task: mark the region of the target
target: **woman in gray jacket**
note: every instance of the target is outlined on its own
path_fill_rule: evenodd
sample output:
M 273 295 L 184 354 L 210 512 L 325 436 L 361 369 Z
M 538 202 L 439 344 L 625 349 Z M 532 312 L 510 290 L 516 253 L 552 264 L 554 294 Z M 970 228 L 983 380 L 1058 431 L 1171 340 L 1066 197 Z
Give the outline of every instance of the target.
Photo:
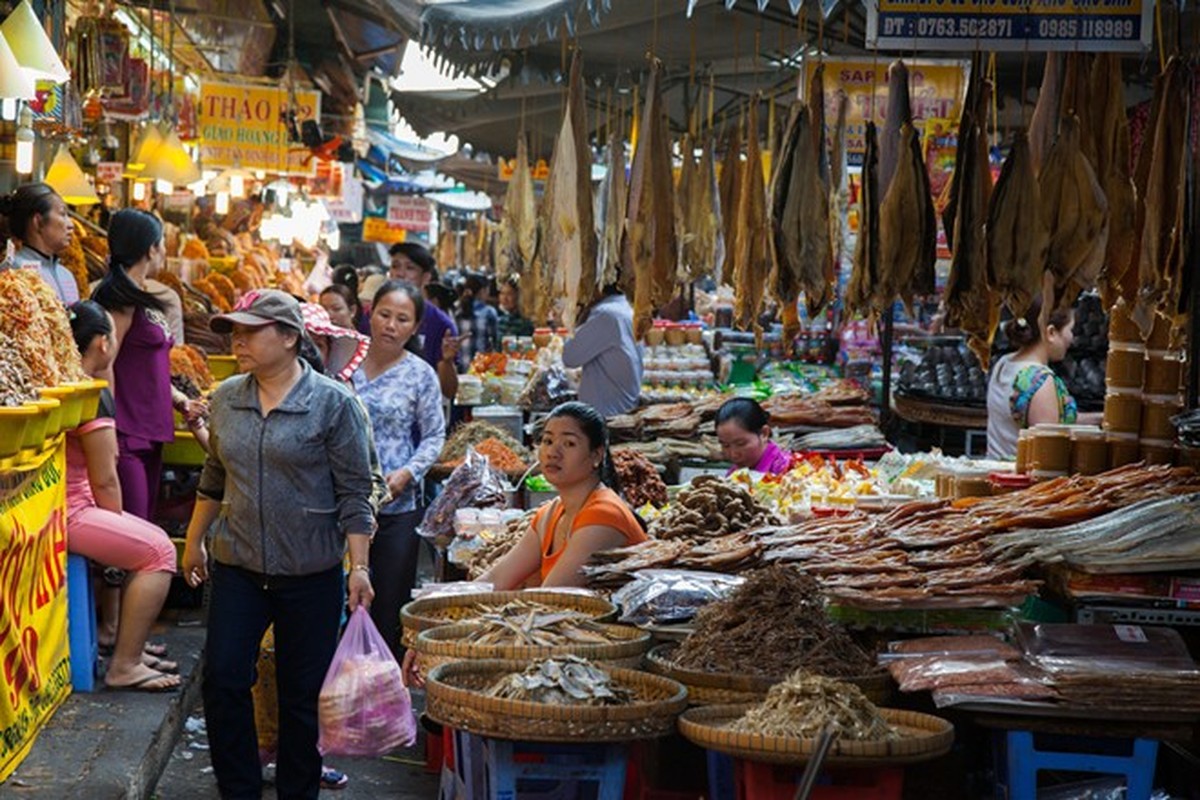
M 203 690 L 212 761 L 222 798 L 260 797 L 262 788 L 251 695 L 259 644 L 268 625 L 274 624 L 280 718 L 276 786 L 280 798 L 318 798 L 322 763 L 318 750 L 317 702 L 321 684 L 335 652 L 345 589 L 351 610 L 373 599 L 368 560 L 373 521 L 371 501 L 372 483 L 366 416 L 348 388 L 315 372 L 297 356 L 305 328 L 298 301 L 281 291 L 265 290 L 244 297 L 237 310 L 212 318 L 213 331 L 230 334 L 241 374 L 224 381 L 210 399 L 210 453 L 202 473 L 182 563 L 185 578 L 194 587 L 210 577 L 205 537 L 211 525 L 212 581 Z M 348 546 L 352 569 L 345 579 L 343 561 Z

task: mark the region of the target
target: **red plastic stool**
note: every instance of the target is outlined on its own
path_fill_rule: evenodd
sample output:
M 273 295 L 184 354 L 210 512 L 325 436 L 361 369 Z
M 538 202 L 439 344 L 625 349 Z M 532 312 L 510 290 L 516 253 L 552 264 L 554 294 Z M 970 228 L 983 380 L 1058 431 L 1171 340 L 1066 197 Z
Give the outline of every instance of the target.
M 867 769 L 834 769 L 823 772 L 820 781 L 810 796 L 812 800 L 901 800 L 903 792 L 903 768 L 871 768 Z M 735 781 L 738 800 L 793 800 L 803 769 L 737 759 L 735 763 Z

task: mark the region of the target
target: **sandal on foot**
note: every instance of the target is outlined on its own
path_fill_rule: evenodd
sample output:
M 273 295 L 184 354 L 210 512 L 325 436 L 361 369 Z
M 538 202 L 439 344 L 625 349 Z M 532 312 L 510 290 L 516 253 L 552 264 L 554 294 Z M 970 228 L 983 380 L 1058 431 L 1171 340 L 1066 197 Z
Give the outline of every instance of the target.
M 155 657 L 147 653 L 143 655 L 142 663 L 151 669 L 164 674 L 177 674 L 179 671 L 179 666 L 176 662 Z
M 155 672 L 131 683 L 118 685 L 110 684 L 105 684 L 107 691 L 135 691 L 149 693 L 167 693 L 177 691 L 180 687 L 179 681 L 164 684 L 163 682 L 172 680 L 170 675 Z
M 340 790 L 345 788 L 348 784 L 348 776 L 344 773 L 328 767 L 322 767 L 321 778 L 320 784 L 322 789 L 329 790 Z
M 168 655 L 167 645 L 163 643 L 153 643 L 147 642 L 144 646 L 143 653 L 156 658 L 162 658 Z M 98 644 L 98 651 L 101 656 L 111 657 L 115 649 L 115 644 Z

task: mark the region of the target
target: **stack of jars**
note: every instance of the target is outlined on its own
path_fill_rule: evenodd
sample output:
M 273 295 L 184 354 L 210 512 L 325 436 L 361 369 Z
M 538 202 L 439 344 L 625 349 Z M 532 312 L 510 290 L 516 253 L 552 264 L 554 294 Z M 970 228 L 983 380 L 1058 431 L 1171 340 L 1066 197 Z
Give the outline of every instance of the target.
M 1151 464 L 1170 464 L 1176 461 L 1175 429 L 1169 420 L 1182 411 L 1183 403 L 1180 391 L 1185 354 L 1170 349 L 1170 322 L 1165 316 L 1157 315 L 1151 332 L 1144 342 L 1124 303 L 1117 303 L 1110 315 L 1110 341 L 1106 372 L 1107 389 L 1104 414 L 1104 427 L 1108 434 L 1111 466 L 1115 467 L 1141 460 Z

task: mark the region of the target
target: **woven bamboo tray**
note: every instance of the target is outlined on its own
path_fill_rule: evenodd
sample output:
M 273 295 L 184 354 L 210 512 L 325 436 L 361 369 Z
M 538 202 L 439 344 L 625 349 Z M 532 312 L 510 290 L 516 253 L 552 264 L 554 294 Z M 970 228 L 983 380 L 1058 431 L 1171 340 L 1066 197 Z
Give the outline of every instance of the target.
M 419 634 L 428 629 L 464 621 L 477 614 L 476 607 L 480 605 L 499 606 L 515 600 L 535 602 L 555 608 L 572 609 L 587 614 L 599 622 L 611 622 L 616 619 L 617 609 L 612 603 L 598 596 L 542 590 L 486 592 L 419 599 L 406 604 L 401 611 L 401 619 L 403 627 L 402 644 L 406 647 L 413 647 Z
M 568 740 L 583 742 L 616 742 L 665 736 L 674 731 L 677 717 L 687 707 L 687 689 L 679 683 L 659 676 L 626 669 L 609 669 L 612 679 L 636 693 L 636 702 L 614 706 L 574 706 L 545 704 L 490 697 L 484 694 L 497 680 L 511 673 L 524 671 L 530 664 L 525 661 L 482 660 L 446 663 L 431 671 L 426 686 L 426 713 L 433 719 L 452 728 L 490 737 L 523 741 L 558 742 Z
M 555 646 L 525 645 L 487 645 L 462 641 L 464 637 L 474 629 L 474 625 L 467 623 L 441 626 L 423 631 L 416 638 L 413 648 L 420 656 L 419 662 L 421 673 L 426 674 L 437 666 L 455 661 L 475 661 L 489 659 L 512 660 L 528 662 L 541 659 L 571 655 L 586 659 L 609 668 L 638 669 L 650 644 L 650 634 L 629 626 L 617 625 L 603 625 L 605 635 L 612 641 L 603 644 L 573 643 Z
M 902 710 L 881 708 L 880 714 L 902 734 L 902 738 L 891 741 L 872 741 L 834 740 L 825 763 L 830 766 L 902 765 L 932 760 L 948 752 L 955 741 L 953 725 L 939 717 Z M 683 736 L 701 747 L 752 761 L 789 765 L 805 764 L 816 748 L 817 740 L 744 733 L 730 730 L 727 726 L 745 713 L 752 706 L 744 704 L 709 706 L 689 709 L 679 720 L 679 729 Z
M 667 643 L 652 648 L 646 656 L 647 668 L 652 672 L 680 682 L 688 687 L 690 703 L 697 706 L 751 703 L 762 701 L 771 687 L 785 680 L 786 676 L 772 677 L 733 674 L 713 673 L 682 668 L 675 665 L 672 656 L 679 645 Z M 877 704 L 887 702 L 891 695 L 892 679 L 888 673 L 882 671 L 876 674 L 838 679 L 857 686 L 870 701 Z

